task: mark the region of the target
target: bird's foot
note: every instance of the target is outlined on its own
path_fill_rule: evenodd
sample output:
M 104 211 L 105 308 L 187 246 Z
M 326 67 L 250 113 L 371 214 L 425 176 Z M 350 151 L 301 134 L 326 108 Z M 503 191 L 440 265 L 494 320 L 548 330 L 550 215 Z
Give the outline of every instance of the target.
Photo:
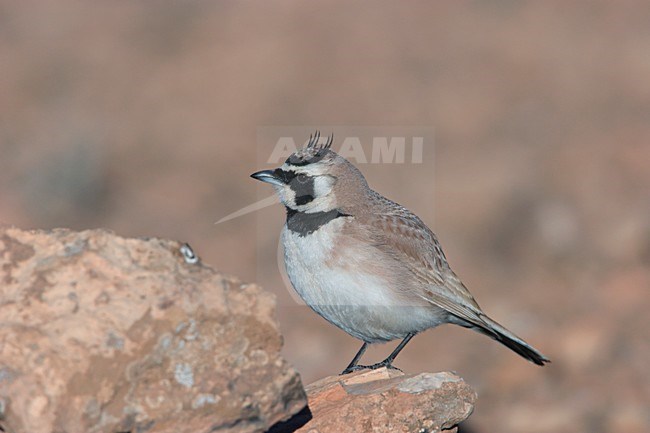
M 344 371 L 340 373 L 340 375 L 344 375 L 349 374 L 353 372 L 358 371 L 369 368 L 369 366 L 359 365 L 355 365 L 353 366 L 347 367 Z
M 387 359 L 385 360 L 380 362 L 366 367 L 373 370 L 385 367 L 385 368 L 390 369 L 398 370 L 399 371 L 403 371 L 400 369 L 392 365 L 392 361 L 391 359 Z
M 402 371 L 402 370 L 392 365 L 392 360 L 386 358 L 386 360 L 370 365 L 357 365 L 346 368 L 340 375 L 345 375 L 353 372 L 362 370 L 366 369 L 373 370 L 385 367 L 385 368 L 390 369 L 399 370 L 397 371 Z

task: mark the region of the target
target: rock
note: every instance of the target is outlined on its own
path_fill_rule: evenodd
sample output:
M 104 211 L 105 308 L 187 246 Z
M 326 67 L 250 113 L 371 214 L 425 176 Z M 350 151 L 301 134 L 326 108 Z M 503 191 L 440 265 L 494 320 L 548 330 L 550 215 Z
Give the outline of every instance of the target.
M 301 411 L 307 403 L 299 376 L 279 355 L 282 341 L 274 314 L 274 298 L 256 285 L 247 285 L 201 264 L 188 248 L 174 241 L 155 239 L 125 239 L 103 230 L 76 232 L 66 230 L 30 231 L 0 227 L 0 277 L 2 293 L 0 300 L 0 427 L 10 433 L 72 432 L 249 432 L 265 430 Z
M 312 418 L 297 432 L 310 433 L 366 432 L 397 432 L 430 433 L 446 430 L 456 431 L 455 426 L 469 417 L 473 410 L 476 394 L 460 377 L 448 372 L 436 373 L 405 374 L 397 370 L 388 370 L 384 368 L 371 371 L 363 371 L 343 376 L 331 376 L 316 382 L 306 387 Z

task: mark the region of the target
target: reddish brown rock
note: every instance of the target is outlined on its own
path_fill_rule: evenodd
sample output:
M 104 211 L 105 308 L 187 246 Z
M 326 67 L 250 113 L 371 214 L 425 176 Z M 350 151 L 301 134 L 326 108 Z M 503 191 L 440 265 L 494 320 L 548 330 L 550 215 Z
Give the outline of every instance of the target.
M 372 371 L 362 371 L 351 375 L 327 377 L 306 387 L 313 419 L 297 431 L 307 433 L 372 432 L 407 432 L 432 433 L 447 430 L 457 431 L 455 426 L 469 417 L 473 410 L 476 394 L 461 378 L 448 372 L 438 373 L 405 374 L 396 370 L 379 369 Z
M 5 431 L 14 433 L 77 432 L 260 432 L 302 410 L 307 401 L 298 375 L 279 355 L 282 342 L 274 316 L 274 299 L 257 285 L 247 285 L 223 275 L 180 252 L 180 243 L 157 239 L 125 239 L 101 230 L 76 232 L 66 230 L 32 231 L 4 228 L 0 230 L 0 278 L 2 290 L 0 304 L 0 424 Z

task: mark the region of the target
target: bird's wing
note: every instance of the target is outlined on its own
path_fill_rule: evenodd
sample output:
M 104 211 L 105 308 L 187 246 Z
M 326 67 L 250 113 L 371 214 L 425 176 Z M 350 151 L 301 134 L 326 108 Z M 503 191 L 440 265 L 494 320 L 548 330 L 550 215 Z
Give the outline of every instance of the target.
M 493 338 L 527 359 L 539 365 L 550 361 L 545 356 L 507 329 L 484 314 L 468 290 L 450 268 L 443 253 L 439 242 L 431 230 L 416 216 L 406 209 L 382 197 L 378 197 L 381 208 L 365 216 L 361 222 L 368 230 L 373 247 L 379 249 L 382 253 L 393 257 L 400 266 L 404 266 L 415 280 L 410 292 L 431 304 L 448 312 L 460 320 L 457 324 L 472 328 Z
M 484 327 L 485 323 L 482 319 L 483 314 L 479 306 L 467 289 L 460 280 L 450 268 L 445 257 L 440 244 L 434 233 L 416 216 L 400 206 L 397 212 L 374 214 L 368 216 L 365 222 L 370 229 L 373 245 L 384 253 L 394 257 L 401 264 L 422 284 L 421 288 L 414 288 L 413 293 L 430 303 L 448 312 L 477 326 Z

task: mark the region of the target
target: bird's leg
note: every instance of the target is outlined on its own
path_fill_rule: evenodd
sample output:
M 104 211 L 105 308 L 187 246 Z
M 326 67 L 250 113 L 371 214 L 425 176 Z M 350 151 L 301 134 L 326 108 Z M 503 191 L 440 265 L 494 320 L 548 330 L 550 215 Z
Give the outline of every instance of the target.
M 381 362 L 365 367 L 371 369 L 377 369 L 383 367 L 390 369 L 396 369 L 401 371 L 399 368 L 392 366 L 392 363 L 396 357 L 400 352 L 413 337 L 416 333 L 409 333 L 400 343 L 386 359 Z
M 406 345 L 415 335 L 415 333 L 409 333 L 400 343 L 386 359 L 378 363 L 370 365 L 357 365 L 357 363 L 367 348 L 367 342 L 363 345 L 350 364 L 341 374 L 341 375 L 364 369 L 370 369 L 372 370 L 384 367 L 391 369 L 401 370 L 398 368 L 393 366 L 392 363 L 396 357 Z
M 362 369 L 367 368 L 367 366 L 361 366 L 357 365 L 358 362 L 366 350 L 367 348 L 368 343 L 364 342 L 362 346 L 348 366 L 341 374 L 342 375 L 346 374 Z

